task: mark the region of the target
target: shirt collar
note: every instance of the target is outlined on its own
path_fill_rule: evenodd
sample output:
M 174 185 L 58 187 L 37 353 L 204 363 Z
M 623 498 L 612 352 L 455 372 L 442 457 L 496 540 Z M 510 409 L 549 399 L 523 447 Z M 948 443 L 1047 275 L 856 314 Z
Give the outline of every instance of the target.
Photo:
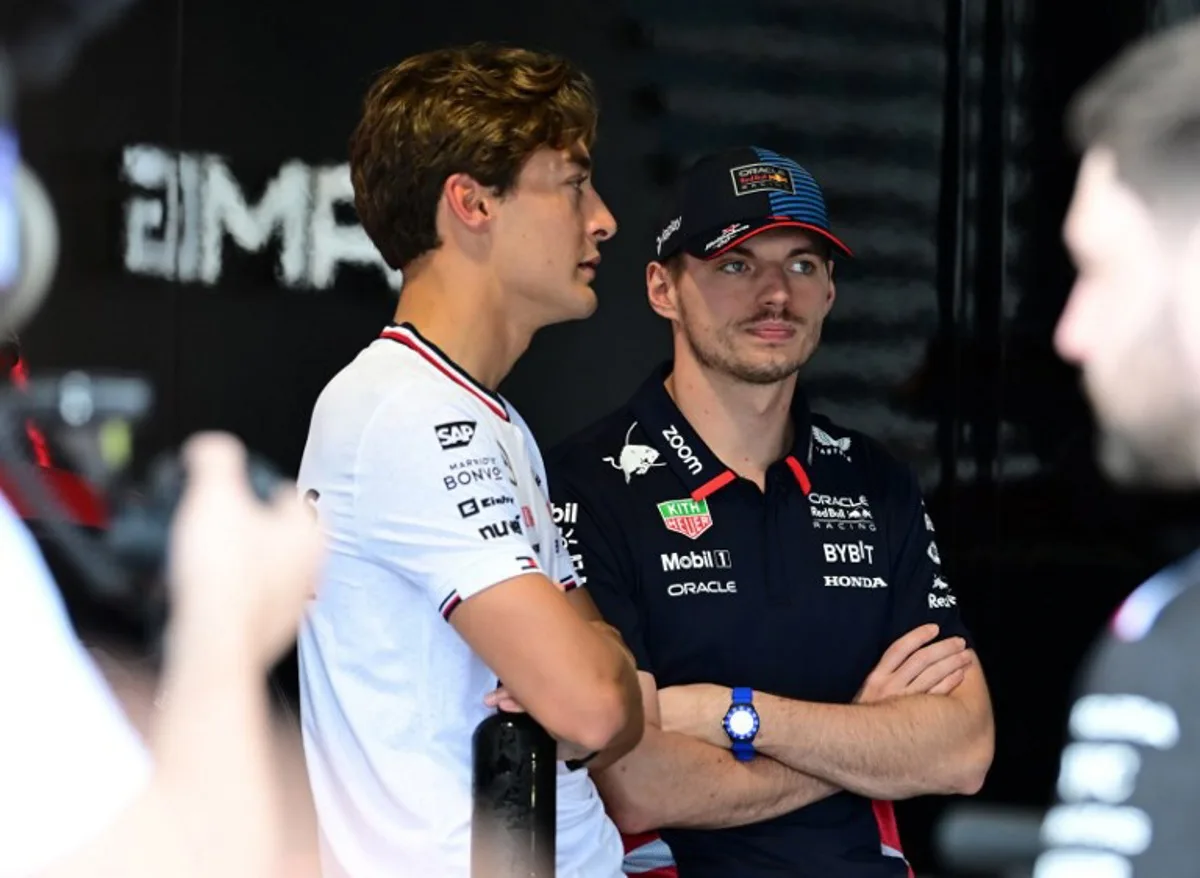
M 395 342 L 411 349 L 446 378 L 473 396 L 498 417 L 506 421 L 511 420 L 505 401 L 499 394 L 485 387 L 446 355 L 443 351 L 430 341 L 422 336 L 412 324 L 393 322 L 380 333 L 380 338 Z
M 632 399 L 630 407 L 649 443 L 656 449 L 689 491 L 692 499 L 699 501 L 734 481 L 738 476 L 718 459 L 693 429 L 667 391 L 664 382 L 671 373 L 673 364 L 669 361 L 654 370 Z M 808 471 L 812 454 L 811 414 L 803 394 L 798 389 L 793 398 L 792 411 L 794 434 L 792 447 L 784 458 L 784 462 L 806 494 L 812 489 Z

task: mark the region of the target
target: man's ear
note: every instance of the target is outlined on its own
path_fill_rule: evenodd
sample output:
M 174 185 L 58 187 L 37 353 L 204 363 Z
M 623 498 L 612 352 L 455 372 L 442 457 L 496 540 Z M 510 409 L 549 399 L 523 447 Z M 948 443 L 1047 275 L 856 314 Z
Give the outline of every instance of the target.
M 646 281 L 647 295 L 652 309 L 661 316 L 669 320 L 675 320 L 678 315 L 678 309 L 675 298 L 676 294 L 676 287 L 670 271 L 667 266 L 660 262 L 652 261 L 646 267 Z
M 825 313 L 828 314 L 832 307 L 836 298 L 836 284 L 834 277 L 835 262 L 831 257 L 827 262 L 827 269 L 829 277 L 828 292 L 827 290 Z
M 493 218 L 496 198 L 493 189 L 483 185 L 466 173 L 457 173 L 448 177 L 443 186 L 443 197 L 447 210 L 461 223 L 468 228 L 477 231 L 482 230 Z

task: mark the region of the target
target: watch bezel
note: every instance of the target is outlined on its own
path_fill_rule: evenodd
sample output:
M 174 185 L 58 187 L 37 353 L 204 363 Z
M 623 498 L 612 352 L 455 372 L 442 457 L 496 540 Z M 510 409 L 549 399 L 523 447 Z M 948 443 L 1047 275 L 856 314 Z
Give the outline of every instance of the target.
M 726 734 L 732 741 L 745 742 L 752 742 L 759 731 L 760 722 L 758 714 L 752 704 L 733 704 L 727 711 L 723 720 L 723 727 Z M 744 713 L 749 715 L 752 723 L 750 731 L 744 734 L 735 733 L 731 727 L 731 722 L 736 713 Z

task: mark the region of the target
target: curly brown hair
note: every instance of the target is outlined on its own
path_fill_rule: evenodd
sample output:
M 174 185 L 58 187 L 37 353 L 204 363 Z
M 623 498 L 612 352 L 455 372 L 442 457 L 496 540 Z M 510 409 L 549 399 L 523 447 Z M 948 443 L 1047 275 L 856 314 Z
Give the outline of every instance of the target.
M 462 172 L 502 195 L 512 187 L 526 160 L 540 148 L 565 149 L 579 142 L 590 148 L 595 138 L 598 110 L 591 79 L 565 59 L 546 53 L 479 42 L 468 46 L 440 49 L 413 56 L 380 74 L 367 93 L 362 117 L 350 139 L 350 166 L 359 221 L 389 266 L 400 269 L 441 244 L 436 229 L 436 212 L 446 178 Z

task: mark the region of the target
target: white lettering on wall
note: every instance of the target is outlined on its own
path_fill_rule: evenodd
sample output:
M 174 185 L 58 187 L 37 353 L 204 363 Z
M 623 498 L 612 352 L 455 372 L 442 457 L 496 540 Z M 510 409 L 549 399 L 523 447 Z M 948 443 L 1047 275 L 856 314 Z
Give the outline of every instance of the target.
M 374 266 L 381 270 L 391 288 L 400 290 L 402 274 L 389 268 L 358 223 L 337 222 L 337 205 L 353 203 L 353 194 L 348 165 L 310 166 L 296 160 L 287 161 L 266 185 L 257 203 L 250 202 L 224 159 L 214 154 L 180 152 L 151 145 L 137 145 L 124 149 L 122 176 L 135 190 L 125 202 L 125 267 L 130 273 L 212 286 L 222 279 L 225 249 L 230 244 L 248 253 L 259 253 L 278 243 L 276 275 L 282 286 L 294 289 L 327 289 L 334 285 L 340 265 Z

